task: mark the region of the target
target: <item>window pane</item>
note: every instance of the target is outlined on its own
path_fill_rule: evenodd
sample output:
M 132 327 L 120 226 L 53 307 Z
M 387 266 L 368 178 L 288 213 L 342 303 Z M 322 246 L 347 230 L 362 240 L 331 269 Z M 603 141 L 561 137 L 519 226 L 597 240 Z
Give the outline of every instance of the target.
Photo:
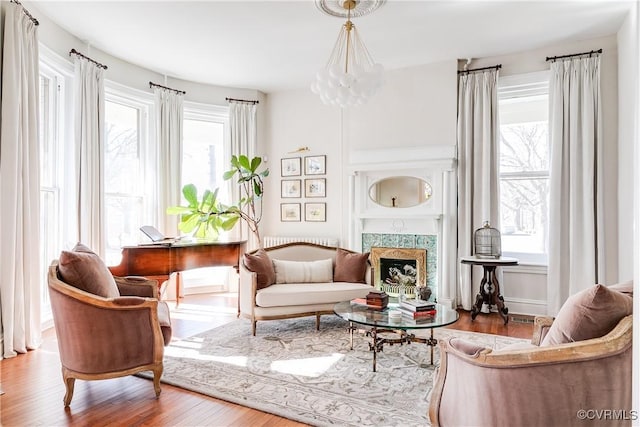
M 538 179 L 501 179 L 500 195 L 501 201 L 501 220 L 502 242 L 503 251 L 512 252 L 537 253 L 546 253 L 548 229 L 548 205 L 549 183 L 548 177 Z
M 105 131 L 106 135 L 105 166 L 106 242 L 106 259 L 108 266 L 120 263 L 121 247 L 137 243 L 139 228 L 143 221 L 143 200 L 141 194 L 143 174 L 140 153 L 140 136 L 139 123 L 140 109 L 135 107 L 109 101 L 105 102 Z
M 224 131 L 222 123 L 209 121 L 184 119 L 183 143 L 182 185 L 191 183 L 197 186 L 199 196 L 206 189 L 214 190 L 216 188 L 220 188 L 219 198 L 224 201 L 228 201 L 226 187 L 223 183 L 222 176 L 225 170 L 223 146 L 223 139 Z
M 48 77 L 40 76 L 40 127 L 39 131 L 40 135 L 40 186 L 51 186 L 54 184 L 55 146 L 55 128 L 54 124 L 55 118 L 54 110 L 55 104 L 52 102 L 55 96 L 55 92 L 51 92 L 57 87 L 54 80 Z
M 61 169 L 57 165 L 58 145 L 58 115 L 57 90 L 58 84 L 55 75 L 41 74 L 39 79 L 40 85 L 39 124 L 40 186 L 40 205 L 41 205 L 39 226 L 40 232 L 40 242 L 39 246 L 40 256 L 41 321 L 46 322 L 52 318 L 51 313 L 47 282 L 48 267 L 52 260 L 58 257 L 60 249 L 60 191 L 56 171 Z
M 523 96 L 500 100 L 500 203 L 502 242 L 502 250 L 506 253 L 535 254 L 539 260 L 545 259 L 547 247 L 548 228 L 549 158 L 548 117 L 548 97 L 545 93 L 531 96 Z
M 57 190 L 53 189 L 41 189 L 40 194 L 41 211 L 40 222 L 40 234 L 41 286 L 42 320 L 46 320 L 45 314 L 50 312 L 47 280 L 48 268 L 51 261 L 57 257 L 59 253 L 58 236 L 59 222 L 57 221 L 58 215 L 58 206 L 59 194 Z
M 548 171 L 549 165 L 548 128 L 547 122 L 531 122 L 525 123 L 506 125 L 500 125 L 500 137 L 501 143 L 500 150 L 500 173 L 532 171 Z
M 119 264 L 121 257 L 121 250 L 122 246 L 133 245 L 137 244 L 137 240 L 140 225 L 144 223 L 143 218 L 143 205 L 141 197 L 129 196 L 108 196 L 105 201 L 106 205 L 107 247 L 107 265 L 115 265 Z
M 105 107 L 106 111 L 105 118 L 106 143 L 105 164 L 105 193 L 122 193 L 126 194 L 138 192 L 136 186 L 140 183 L 141 171 L 139 152 L 138 119 L 139 109 L 111 102 L 106 102 Z

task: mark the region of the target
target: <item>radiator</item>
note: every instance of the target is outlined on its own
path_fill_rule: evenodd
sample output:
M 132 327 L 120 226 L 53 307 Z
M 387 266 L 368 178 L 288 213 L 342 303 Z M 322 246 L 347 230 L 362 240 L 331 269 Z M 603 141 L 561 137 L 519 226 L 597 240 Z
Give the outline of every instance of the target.
M 330 237 L 285 237 L 265 236 L 263 239 L 263 245 L 265 248 L 289 243 L 298 242 L 302 242 L 311 243 L 334 247 L 337 247 L 339 243 L 339 239 Z

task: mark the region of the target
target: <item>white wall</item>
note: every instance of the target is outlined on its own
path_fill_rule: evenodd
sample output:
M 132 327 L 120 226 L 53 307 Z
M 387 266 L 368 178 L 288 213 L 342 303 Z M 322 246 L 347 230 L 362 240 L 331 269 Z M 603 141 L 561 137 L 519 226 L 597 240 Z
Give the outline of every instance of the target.
M 357 150 L 396 147 L 418 147 L 426 145 L 456 145 L 457 89 L 457 60 L 387 71 L 385 75 L 386 82 L 379 92 L 365 105 L 345 110 L 345 143 L 350 150 Z
M 342 232 L 342 208 L 341 204 L 342 184 L 341 164 L 342 160 L 341 125 L 341 109 L 324 106 L 317 96 L 311 93 L 308 88 L 298 90 L 279 92 L 267 95 L 266 108 L 268 118 L 265 131 L 267 136 L 264 142 L 270 171 L 265 188 L 265 212 L 261 227 L 263 236 L 321 236 L 340 237 Z M 304 198 L 304 175 L 292 177 L 286 179 L 301 179 L 303 190 L 302 198 L 281 198 L 281 158 L 300 157 L 304 166 L 304 156 L 326 155 L 326 176 L 315 175 L 307 178 L 326 178 L 326 198 Z M 304 222 L 304 202 L 322 202 L 327 203 L 326 222 Z M 280 222 L 280 203 L 301 203 L 302 222 Z M 309 152 L 293 152 L 302 147 L 309 147 Z
M 617 37 L 619 54 L 618 80 L 619 84 L 618 96 L 618 125 L 619 129 L 618 142 L 618 215 L 619 230 L 618 239 L 618 268 L 620 281 L 633 279 L 634 263 L 633 247 L 634 235 L 629 231 L 633 228 L 634 202 L 633 194 L 634 182 L 634 150 L 637 143 L 636 137 L 638 114 L 636 103 L 638 90 L 638 44 L 637 35 L 638 27 L 637 18 L 630 14 L 619 32 Z
M 619 209 L 620 237 L 619 242 L 620 264 L 620 279 L 624 280 L 633 277 L 635 294 L 638 295 L 640 291 L 640 168 L 636 165 L 640 165 L 640 126 L 637 121 L 640 114 L 640 84 L 638 80 L 638 71 L 640 67 L 640 6 L 636 2 L 618 33 L 619 61 L 619 189 Z M 633 360 L 637 362 L 640 358 L 640 298 L 634 298 Z M 633 383 L 632 400 L 632 409 L 638 414 L 640 410 L 640 384 L 637 380 Z M 638 363 L 633 363 L 632 378 L 638 378 L 640 374 L 640 367 Z M 635 420 L 632 425 L 640 425 L 640 420 Z

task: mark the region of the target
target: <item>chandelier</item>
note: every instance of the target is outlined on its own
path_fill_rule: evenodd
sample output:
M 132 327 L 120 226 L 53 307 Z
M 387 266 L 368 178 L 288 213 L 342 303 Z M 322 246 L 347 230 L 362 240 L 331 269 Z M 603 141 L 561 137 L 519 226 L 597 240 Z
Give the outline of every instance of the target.
M 374 61 L 361 39 L 355 26 L 351 21 L 351 16 L 362 16 L 371 12 L 381 6 L 387 0 L 346 0 L 340 4 L 337 9 L 333 9 L 335 1 L 325 0 L 316 0 L 316 4 L 321 11 L 334 16 L 346 17 L 347 21 L 341 28 L 337 39 L 325 68 L 317 72 L 315 81 L 311 85 L 312 92 L 319 95 L 322 101 L 328 105 L 337 105 L 344 107 L 364 104 L 379 88 L 383 83 L 383 75 L 384 69 L 382 65 Z M 340 6 L 344 10 L 339 10 Z

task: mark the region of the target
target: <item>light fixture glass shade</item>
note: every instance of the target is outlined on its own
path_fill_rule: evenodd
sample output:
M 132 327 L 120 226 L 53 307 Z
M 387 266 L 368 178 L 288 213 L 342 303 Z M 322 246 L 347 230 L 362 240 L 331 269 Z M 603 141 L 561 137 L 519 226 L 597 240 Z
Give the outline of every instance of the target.
M 363 104 L 369 97 L 373 96 L 383 83 L 383 77 L 384 69 L 382 65 L 374 62 L 372 58 L 361 39 L 355 26 L 349 19 L 342 27 L 335 44 L 331 55 L 325 68 L 317 73 L 316 79 L 311 85 L 312 92 L 319 95 L 322 101 L 328 105 L 337 105 L 344 107 Z

